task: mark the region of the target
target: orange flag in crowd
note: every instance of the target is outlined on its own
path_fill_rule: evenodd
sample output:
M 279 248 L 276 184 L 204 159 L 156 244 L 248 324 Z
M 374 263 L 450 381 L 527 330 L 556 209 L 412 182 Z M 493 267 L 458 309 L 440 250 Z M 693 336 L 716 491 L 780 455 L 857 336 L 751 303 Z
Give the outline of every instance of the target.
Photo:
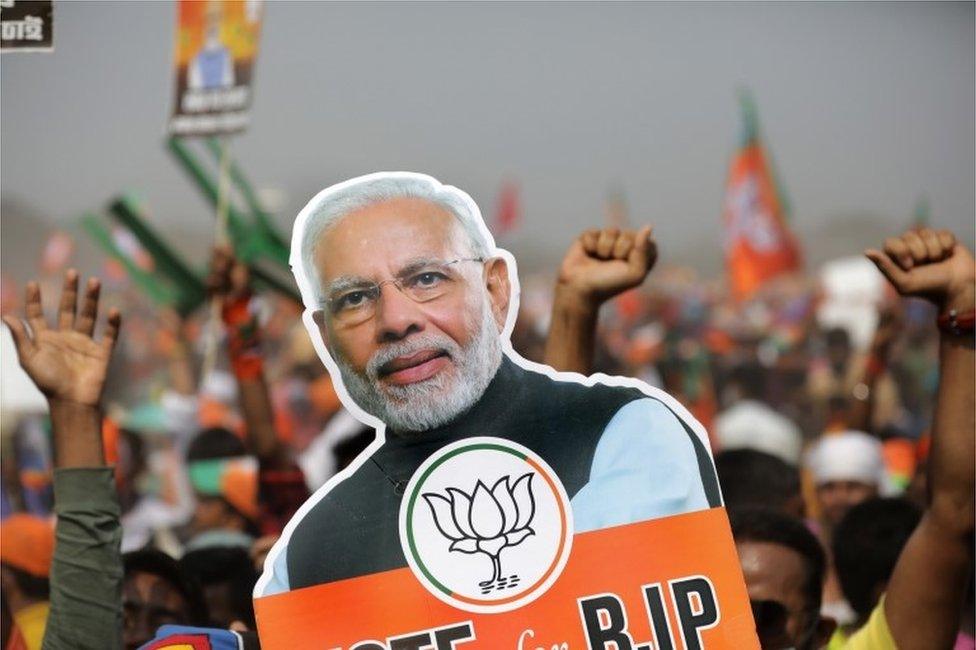
M 496 237 L 500 237 L 517 228 L 521 218 L 521 213 L 518 194 L 518 186 L 513 182 L 507 182 L 502 185 L 498 201 L 497 209 L 493 225 L 492 232 Z
M 802 263 L 799 247 L 786 222 L 788 209 L 778 188 L 774 174 L 759 137 L 756 111 L 750 97 L 743 95 L 742 99 L 745 127 L 743 140 L 730 166 L 724 208 L 726 262 L 730 286 L 734 296 L 740 299 L 749 298 L 767 279 L 799 269 Z

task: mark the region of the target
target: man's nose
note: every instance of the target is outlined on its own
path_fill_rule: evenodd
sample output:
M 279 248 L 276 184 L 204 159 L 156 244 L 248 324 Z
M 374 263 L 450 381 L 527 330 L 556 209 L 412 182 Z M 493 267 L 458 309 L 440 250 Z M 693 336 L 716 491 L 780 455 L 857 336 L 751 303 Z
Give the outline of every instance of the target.
M 422 331 L 424 327 L 424 314 L 417 303 L 409 297 L 392 282 L 381 287 L 380 294 L 377 298 L 375 318 L 377 329 L 377 336 L 380 342 L 390 342 L 399 340 L 412 333 Z

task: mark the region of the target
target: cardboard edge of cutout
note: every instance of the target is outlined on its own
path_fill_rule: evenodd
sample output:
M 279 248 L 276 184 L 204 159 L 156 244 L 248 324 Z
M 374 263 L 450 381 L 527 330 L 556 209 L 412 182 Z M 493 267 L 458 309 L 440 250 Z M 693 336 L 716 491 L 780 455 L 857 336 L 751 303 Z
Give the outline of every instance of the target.
M 307 220 L 326 198 L 353 185 L 386 178 L 421 180 L 453 193 L 465 203 L 490 251 L 490 257 L 502 258 L 506 262 L 510 289 L 508 310 L 504 327 L 500 333 L 503 354 L 523 369 L 538 372 L 558 381 L 578 383 L 585 386 L 602 385 L 637 389 L 649 397 L 663 402 L 681 420 L 690 427 L 713 459 L 706 430 L 687 409 L 670 395 L 637 379 L 600 373 L 587 376 L 574 372 L 558 371 L 549 366 L 525 359 L 512 348 L 510 336 L 519 312 L 520 290 L 516 260 L 510 252 L 497 246 L 476 203 L 467 193 L 456 187 L 443 184 L 434 177 L 420 173 L 397 171 L 366 174 L 327 187 L 314 196 L 299 213 L 294 224 L 289 261 L 305 307 L 302 318 L 316 351 L 328 370 L 342 404 L 359 422 L 376 429 L 376 438 L 344 469 L 331 477 L 303 503 L 286 525 L 281 535 L 266 557 L 263 571 L 254 588 L 253 598 L 262 598 L 273 579 L 276 560 L 290 542 L 291 535 L 308 512 L 335 487 L 358 470 L 385 441 L 386 424 L 360 408 L 347 392 L 337 365 L 329 353 L 312 315 L 318 309 L 314 289 L 309 280 L 301 249 Z

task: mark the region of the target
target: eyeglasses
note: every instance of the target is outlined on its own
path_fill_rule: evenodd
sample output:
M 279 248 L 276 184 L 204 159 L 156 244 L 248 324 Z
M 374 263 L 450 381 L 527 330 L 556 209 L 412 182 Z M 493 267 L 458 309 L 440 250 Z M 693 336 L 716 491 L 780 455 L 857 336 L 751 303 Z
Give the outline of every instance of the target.
M 323 302 L 337 323 L 346 326 L 358 325 L 374 317 L 384 284 L 393 284 L 398 290 L 416 303 L 425 303 L 442 297 L 456 290 L 461 282 L 461 278 L 455 267 L 462 262 L 484 262 L 486 258 L 461 258 L 444 262 L 429 262 L 409 267 L 399 273 L 396 277 L 378 282 L 354 282 L 347 286 L 336 288 Z

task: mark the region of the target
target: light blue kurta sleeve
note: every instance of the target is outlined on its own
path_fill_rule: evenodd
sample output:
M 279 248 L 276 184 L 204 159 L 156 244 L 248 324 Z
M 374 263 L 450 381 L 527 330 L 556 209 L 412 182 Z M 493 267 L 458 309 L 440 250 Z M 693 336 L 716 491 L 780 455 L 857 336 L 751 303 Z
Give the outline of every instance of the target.
M 694 446 L 689 434 L 673 412 L 659 401 L 648 398 L 631 402 L 620 409 L 608 423 L 596 448 L 588 482 L 571 500 L 575 531 L 582 532 L 709 508 Z
M 255 593 L 255 597 L 268 596 L 286 592 L 290 590 L 289 579 L 287 567 L 287 554 L 288 548 L 286 544 L 276 556 L 272 564 L 273 569 L 271 578 L 260 594 Z

